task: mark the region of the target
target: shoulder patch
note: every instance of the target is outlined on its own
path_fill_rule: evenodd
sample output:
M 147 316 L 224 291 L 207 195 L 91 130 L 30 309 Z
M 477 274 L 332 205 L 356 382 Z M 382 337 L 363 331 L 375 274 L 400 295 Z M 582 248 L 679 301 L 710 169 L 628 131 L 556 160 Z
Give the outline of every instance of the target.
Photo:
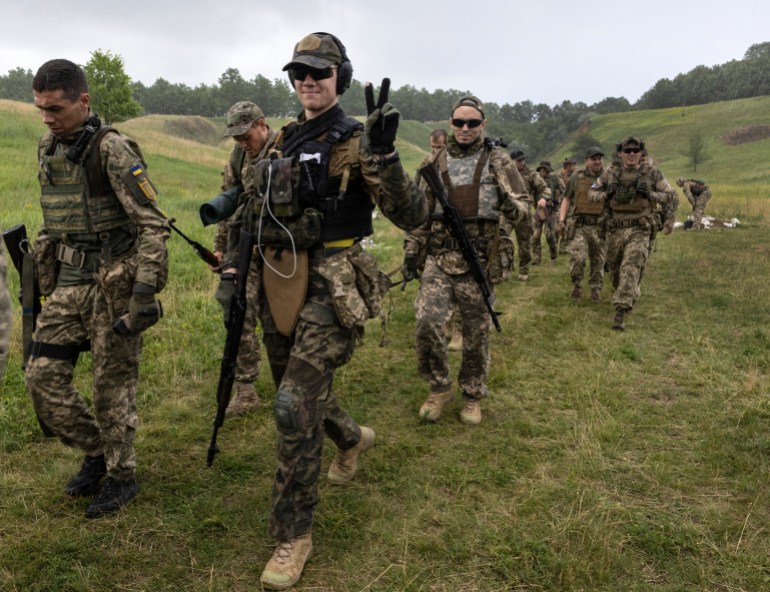
M 143 165 L 137 163 L 129 168 L 130 169 L 121 175 L 121 179 L 125 182 L 129 190 L 140 205 L 146 206 L 157 200 L 157 192 L 147 176 Z

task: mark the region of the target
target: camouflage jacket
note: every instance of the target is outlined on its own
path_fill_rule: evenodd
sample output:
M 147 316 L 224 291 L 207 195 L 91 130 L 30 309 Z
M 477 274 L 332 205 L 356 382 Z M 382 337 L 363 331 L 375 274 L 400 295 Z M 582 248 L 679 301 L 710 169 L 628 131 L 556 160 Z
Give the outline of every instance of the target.
M 609 220 L 614 221 L 642 220 L 652 225 L 654 214 L 659 206 L 665 209 L 675 208 L 677 201 L 675 193 L 662 173 L 657 167 L 650 165 L 641 165 L 636 169 L 627 169 L 621 166 L 612 166 L 607 168 L 591 187 L 589 194 L 590 200 L 603 202 L 607 205 Z M 614 185 L 625 185 L 629 187 L 642 182 L 647 187 L 647 197 L 639 193 L 627 204 L 619 204 L 615 196 L 607 191 Z M 630 179 L 634 182 L 623 183 Z

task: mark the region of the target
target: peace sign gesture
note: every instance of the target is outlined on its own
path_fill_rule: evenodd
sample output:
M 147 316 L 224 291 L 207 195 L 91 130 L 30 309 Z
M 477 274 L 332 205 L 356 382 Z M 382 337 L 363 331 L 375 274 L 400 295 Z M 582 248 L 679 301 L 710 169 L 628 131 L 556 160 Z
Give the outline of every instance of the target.
M 365 132 L 371 153 L 377 155 L 388 155 L 395 151 L 394 145 L 399 122 L 400 114 L 396 108 L 388 102 L 390 83 L 389 78 L 384 78 L 380 90 L 376 105 L 374 99 L 374 91 L 371 83 L 367 82 L 364 88 L 368 115 L 365 126 Z

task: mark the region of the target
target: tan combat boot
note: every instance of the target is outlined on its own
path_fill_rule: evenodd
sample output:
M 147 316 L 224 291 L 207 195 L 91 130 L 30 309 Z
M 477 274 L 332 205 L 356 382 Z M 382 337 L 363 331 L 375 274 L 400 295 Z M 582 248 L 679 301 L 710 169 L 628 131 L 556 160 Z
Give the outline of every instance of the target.
M 460 413 L 460 419 L 463 424 L 470 425 L 477 425 L 481 423 L 481 416 L 480 401 L 475 399 L 464 399 L 462 409 Z
M 351 448 L 343 451 L 338 449 L 336 455 L 331 464 L 327 475 L 330 483 L 335 484 L 344 484 L 352 480 L 355 476 L 357 469 L 357 462 L 359 456 L 373 446 L 375 439 L 375 431 L 368 427 L 361 426 L 361 435 L 358 443 Z
M 444 406 L 449 403 L 454 399 L 454 393 L 451 386 L 445 390 L 436 392 L 431 392 L 425 402 L 421 407 L 419 412 L 419 416 L 423 421 L 432 422 L 436 422 L 441 416 Z
M 620 307 L 616 308 L 616 313 L 612 327 L 613 330 L 624 331 L 625 327 L 624 322 L 624 317 L 627 311 L 623 308 Z
M 265 566 L 260 579 L 263 588 L 273 590 L 284 590 L 293 586 L 300 578 L 305 564 L 312 552 L 312 544 L 311 533 L 307 533 L 285 542 L 279 542 L 271 558 Z
M 260 400 L 252 383 L 248 382 L 236 382 L 236 395 L 230 402 L 225 413 L 228 416 L 240 416 L 257 409 L 260 405 Z
M 461 328 L 457 327 L 455 323 L 455 327 L 453 328 L 452 337 L 448 345 L 448 351 L 461 351 L 463 344 L 463 338 Z

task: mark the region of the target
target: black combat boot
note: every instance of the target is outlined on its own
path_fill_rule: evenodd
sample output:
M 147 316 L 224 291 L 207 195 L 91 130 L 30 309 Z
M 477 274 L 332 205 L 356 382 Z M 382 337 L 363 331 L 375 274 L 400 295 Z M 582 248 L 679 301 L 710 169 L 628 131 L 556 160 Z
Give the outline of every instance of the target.
M 96 518 L 109 515 L 114 513 L 136 496 L 139 492 L 139 485 L 136 479 L 132 478 L 123 480 L 117 480 L 109 476 L 105 481 L 101 489 L 87 509 L 85 514 L 87 518 Z
M 65 493 L 70 496 L 77 497 L 94 495 L 98 489 L 100 481 L 106 473 L 106 465 L 104 455 L 97 456 L 86 456 L 83 461 L 80 471 L 69 481 L 65 487 Z

